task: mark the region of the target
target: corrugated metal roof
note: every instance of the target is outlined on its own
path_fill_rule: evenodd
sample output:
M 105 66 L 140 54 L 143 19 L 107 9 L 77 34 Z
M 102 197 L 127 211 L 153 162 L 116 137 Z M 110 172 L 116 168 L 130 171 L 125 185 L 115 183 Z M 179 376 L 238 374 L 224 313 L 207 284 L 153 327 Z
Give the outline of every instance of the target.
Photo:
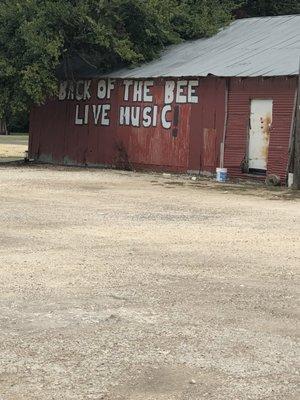
M 288 16 L 266 17 L 243 19 L 235 21 L 211 38 L 201 39 L 194 41 L 185 42 L 179 45 L 169 47 L 159 59 L 134 69 L 125 69 L 111 73 L 109 76 L 117 78 L 177 77 L 190 76 L 206 76 L 210 74 L 217 76 L 238 76 L 242 77 L 296 75 L 299 68 L 300 46 L 300 15 L 290 15 Z

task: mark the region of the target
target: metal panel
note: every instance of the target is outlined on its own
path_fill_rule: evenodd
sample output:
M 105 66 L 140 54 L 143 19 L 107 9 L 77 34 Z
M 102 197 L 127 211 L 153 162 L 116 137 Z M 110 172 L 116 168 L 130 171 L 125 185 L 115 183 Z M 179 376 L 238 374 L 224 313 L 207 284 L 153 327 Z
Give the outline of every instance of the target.
M 267 167 L 267 174 L 275 174 L 279 176 L 284 184 L 286 177 L 286 171 L 288 159 L 288 151 L 290 131 L 294 104 L 294 98 L 296 87 L 296 78 L 239 78 L 234 78 L 230 80 L 229 92 L 228 115 L 228 123 L 226 135 L 225 154 L 225 167 L 227 167 L 231 176 L 240 177 L 244 177 L 247 170 L 247 141 L 248 137 L 251 99 L 273 99 L 273 117 L 268 156 Z
M 225 107 L 225 79 L 212 77 L 200 79 L 199 92 L 199 96 L 200 100 L 198 105 L 192 110 L 190 118 L 191 120 L 189 160 L 189 170 L 194 171 L 214 173 L 217 166 L 219 166 L 220 146 L 224 127 Z M 207 151 L 210 147 L 210 152 Z
M 209 129 L 205 128 L 204 131 L 204 135 L 203 162 L 203 170 L 214 169 L 216 166 L 216 155 L 217 145 L 216 147 L 217 141 L 217 133 L 216 129 Z
M 110 99 L 100 99 L 96 97 L 98 80 L 93 81 L 91 85 L 91 97 L 85 101 L 68 100 L 62 101 L 55 99 L 50 100 L 43 106 L 33 108 L 31 115 L 29 156 L 42 161 L 80 165 L 114 165 L 124 168 L 145 168 L 183 172 L 188 170 L 214 172 L 219 163 L 220 144 L 222 140 L 225 116 L 225 79 L 213 77 L 200 79 L 198 89 L 194 91 L 200 101 L 193 103 L 177 103 L 174 99 L 166 116 L 171 125 L 164 129 L 160 117 L 165 104 L 164 93 L 166 79 L 154 80 L 152 89 L 153 101 L 124 101 L 124 80 L 117 80 Z M 229 82 L 228 118 L 225 147 L 225 165 L 232 177 L 240 177 L 245 175 L 245 163 L 247 159 L 247 141 L 249 128 L 250 108 L 251 99 L 273 99 L 273 122 L 268 155 L 267 173 L 276 174 L 284 181 L 286 174 L 290 130 L 296 85 L 296 78 L 249 78 L 245 79 L 233 78 Z M 125 106 L 132 107 L 157 107 L 158 120 L 153 126 L 145 127 L 139 121 L 138 126 L 120 125 L 120 107 Z M 110 103 L 110 124 L 106 126 L 94 121 L 93 106 L 103 106 Z M 78 125 L 74 123 L 76 115 L 76 105 L 80 106 L 80 116 L 82 118 L 85 106 L 89 106 L 89 120 L 87 124 Z M 174 79 L 174 85 L 181 81 Z
M 250 120 L 249 141 L 248 160 L 248 165 L 249 169 L 260 170 L 267 171 L 267 164 L 269 148 L 270 136 L 270 131 L 272 122 L 272 118 L 273 100 L 261 99 L 251 99 Z
M 162 79 L 151 82 L 142 80 L 132 82 L 129 90 L 130 96 L 125 101 L 125 90 L 126 84 L 122 79 L 115 82 L 109 98 L 98 98 L 98 87 L 101 80 L 92 80 L 90 84 L 89 98 L 77 100 L 65 100 L 51 99 L 43 106 L 35 108 L 32 117 L 30 155 L 42 161 L 81 165 L 106 165 L 133 168 L 146 168 L 177 171 L 186 171 L 188 168 L 190 120 L 191 110 L 198 107 L 197 94 L 198 81 L 172 79 L 172 99 L 165 100 L 165 93 L 167 81 Z M 109 105 L 109 122 L 106 126 L 100 124 L 103 107 Z M 126 118 L 120 122 L 121 109 L 130 110 L 128 124 Z M 139 98 L 138 90 L 139 86 L 134 85 L 141 85 L 143 96 Z M 147 82 L 150 90 L 144 89 Z M 101 111 L 97 120 L 97 110 Z M 139 118 L 135 121 L 137 114 Z

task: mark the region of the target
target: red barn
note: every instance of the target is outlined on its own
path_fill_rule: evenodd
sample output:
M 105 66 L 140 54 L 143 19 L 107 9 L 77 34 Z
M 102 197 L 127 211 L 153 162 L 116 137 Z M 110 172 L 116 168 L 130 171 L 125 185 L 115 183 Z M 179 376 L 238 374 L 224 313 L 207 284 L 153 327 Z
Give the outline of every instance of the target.
M 103 77 L 92 71 L 81 71 L 82 79 L 75 82 L 61 82 L 59 98 L 48 100 L 44 105 L 34 107 L 31 111 L 29 156 L 37 161 L 69 165 L 104 166 L 212 174 L 220 166 L 226 167 L 231 177 L 256 177 L 260 179 L 271 174 L 279 177 L 282 184 L 286 183 L 288 169 L 293 118 L 295 113 L 298 68 L 300 51 L 300 15 L 243 19 L 236 21 L 213 37 L 185 43 L 168 48 L 159 59 L 137 68 L 117 71 Z

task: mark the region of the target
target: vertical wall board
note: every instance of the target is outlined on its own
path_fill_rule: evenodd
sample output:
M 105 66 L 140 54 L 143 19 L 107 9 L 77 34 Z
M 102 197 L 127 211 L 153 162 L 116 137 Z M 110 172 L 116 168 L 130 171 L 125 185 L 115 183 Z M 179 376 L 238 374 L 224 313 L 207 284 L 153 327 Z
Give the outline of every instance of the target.
M 53 107 L 54 116 L 53 114 L 52 118 L 51 127 L 51 132 L 50 137 L 51 135 L 52 151 L 52 156 L 53 162 L 61 163 L 63 158 L 65 142 L 65 129 L 67 121 L 68 109 L 68 105 L 66 102 L 61 108 L 59 104 L 55 103 L 54 102 Z
M 40 132 L 39 119 L 37 115 L 35 114 L 38 112 L 37 107 L 33 106 L 31 109 L 30 113 L 29 128 L 30 133 L 29 138 L 28 148 L 29 154 L 29 158 L 33 159 L 37 157 L 39 145 L 40 137 Z
M 199 99 L 199 104 L 192 110 L 191 117 L 191 124 L 189 158 L 189 170 L 204 172 L 215 172 L 216 167 L 219 166 L 220 149 L 220 145 L 222 141 L 224 127 L 225 113 L 225 87 L 226 83 L 225 79 L 213 77 L 201 78 L 198 91 Z M 208 147 L 209 146 L 213 154 L 207 155 Z M 213 137 L 208 134 L 211 133 Z
M 203 152 L 202 150 L 203 157 L 202 157 L 204 169 L 207 170 L 214 170 L 217 162 L 217 155 L 218 151 L 217 142 L 217 133 L 216 129 L 212 128 L 211 129 L 205 128 L 204 127 L 203 138 Z
M 114 91 L 112 91 L 110 99 L 97 99 L 97 80 L 92 81 L 92 97 L 89 103 L 91 105 L 99 105 L 103 106 L 110 104 L 111 108 L 110 113 L 110 126 L 98 125 L 101 120 L 101 115 L 99 116 L 99 120 L 97 124 L 92 117 L 88 125 L 87 154 L 86 160 L 88 165 L 114 165 L 115 141 L 117 124 L 118 98 L 117 94 L 118 88 L 117 81 L 116 83 L 116 87 Z M 93 110 L 90 110 L 90 114 L 94 117 Z
M 83 156 L 79 154 L 85 151 L 85 145 L 83 149 L 79 147 L 80 140 L 80 136 L 83 137 L 87 137 L 88 126 L 78 126 L 74 124 L 75 116 L 75 109 L 73 101 L 67 101 L 68 107 L 67 119 L 65 127 L 64 134 L 65 139 L 64 142 L 63 163 L 68 164 L 74 165 L 78 164 L 78 165 L 82 164 Z

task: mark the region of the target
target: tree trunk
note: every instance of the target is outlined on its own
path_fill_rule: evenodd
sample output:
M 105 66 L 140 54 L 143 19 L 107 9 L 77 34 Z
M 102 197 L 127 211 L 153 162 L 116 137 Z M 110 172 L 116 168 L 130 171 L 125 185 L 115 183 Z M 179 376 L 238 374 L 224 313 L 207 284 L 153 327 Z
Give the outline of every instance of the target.
M 9 133 L 7 127 L 6 120 L 4 119 L 0 119 L 0 135 L 8 135 Z

